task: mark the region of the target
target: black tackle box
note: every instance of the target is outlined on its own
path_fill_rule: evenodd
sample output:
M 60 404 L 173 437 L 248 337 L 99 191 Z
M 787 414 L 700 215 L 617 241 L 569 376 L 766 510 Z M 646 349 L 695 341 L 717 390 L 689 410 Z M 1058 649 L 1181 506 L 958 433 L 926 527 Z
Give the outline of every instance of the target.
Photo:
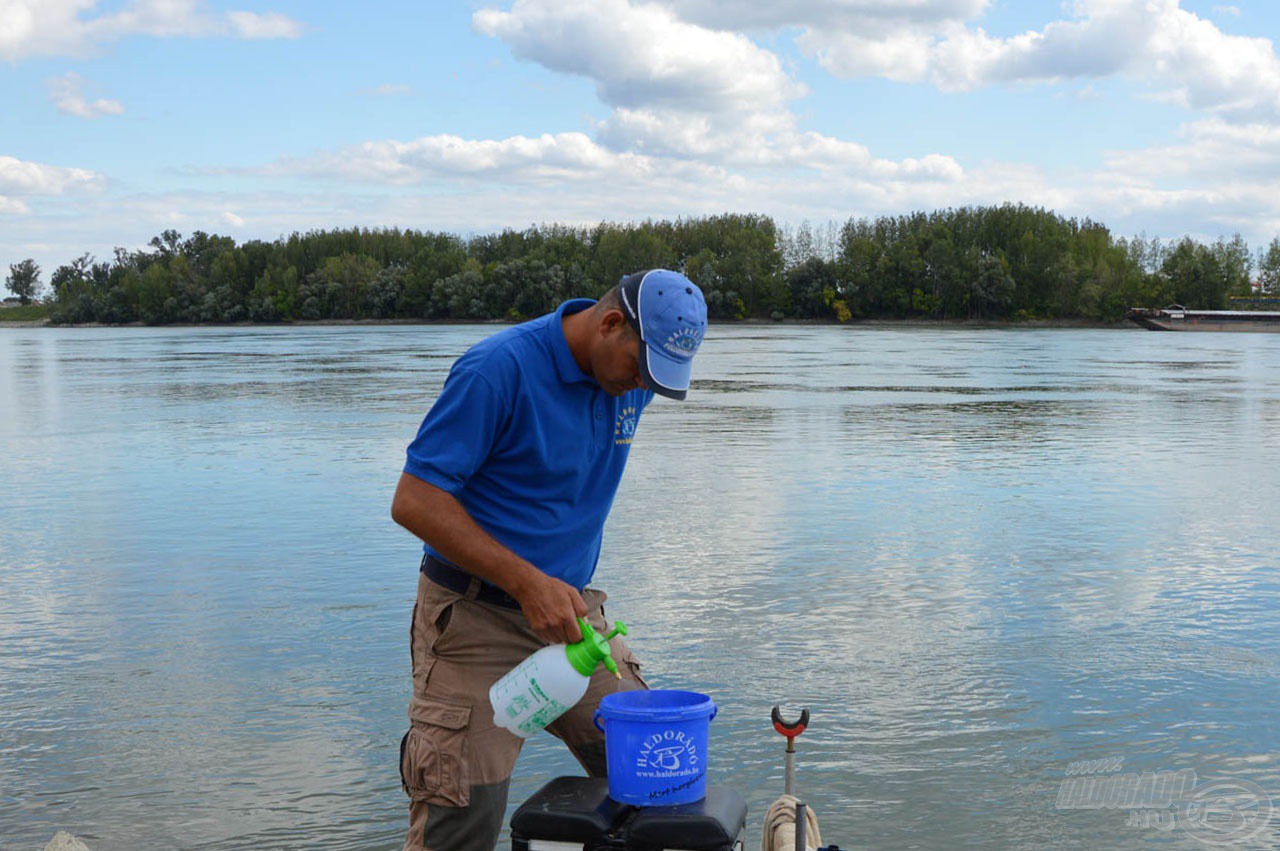
M 511 820 L 512 851 L 567 851 L 570 847 L 587 851 L 742 851 L 747 806 L 741 795 L 729 788 L 708 786 L 706 798 L 695 803 L 675 806 L 637 808 L 614 801 L 608 797 L 608 782 L 606 778 L 560 777 L 549 782 L 519 808 Z

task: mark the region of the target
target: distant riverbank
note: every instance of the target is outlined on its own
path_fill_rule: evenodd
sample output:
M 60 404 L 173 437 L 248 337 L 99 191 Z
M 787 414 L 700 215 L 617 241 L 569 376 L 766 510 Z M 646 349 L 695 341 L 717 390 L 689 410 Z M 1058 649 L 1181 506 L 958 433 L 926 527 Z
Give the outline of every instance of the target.
M 49 324 L 49 306 L 41 304 L 31 304 L 23 305 L 10 302 L 0 303 L 0 327 L 8 326 L 29 327 Z
M 1066 328 L 1139 330 L 1128 321 L 1112 322 L 1084 319 L 935 319 L 931 318 L 871 319 L 853 319 L 842 323 L 833 319 L 777 319 L 722 319 L 714 321 L 711 325 L 762 326 L 816 326 L 881 327 L 992 328 Z M 138 322 L 119 324 L 95 323 L 54 324 L 47 318 L 11 320 L 0 313 L 0 328 L 131 328 L 264 327 L 367 326 L 409 326 L 413 325 L 434 326 L 484 325 L 501 326 L 518 324 L 509 320 L 350 319 L 314 320 L 298 320 L 289 322 L 179 323 L 152 325 Z

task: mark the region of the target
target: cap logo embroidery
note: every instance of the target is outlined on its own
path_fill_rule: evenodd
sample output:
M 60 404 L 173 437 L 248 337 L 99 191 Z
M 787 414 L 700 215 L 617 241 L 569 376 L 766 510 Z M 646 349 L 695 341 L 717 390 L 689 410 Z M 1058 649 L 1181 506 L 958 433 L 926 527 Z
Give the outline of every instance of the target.
M 662 345 L 663 349 L 672 355 L 684 359 L 692 359 L 702 340 L 703 332 L 698 328 L 680 328 L 673 332 Z

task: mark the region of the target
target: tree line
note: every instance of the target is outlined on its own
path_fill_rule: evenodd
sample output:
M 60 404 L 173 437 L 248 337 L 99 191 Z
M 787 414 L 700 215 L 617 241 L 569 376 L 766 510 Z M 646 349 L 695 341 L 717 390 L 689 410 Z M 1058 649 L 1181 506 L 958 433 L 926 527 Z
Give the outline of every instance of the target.
M 877 318 L 1119 320 L 1129 307 L 1178 303 L 1193 308 L 1222 310 L 1233 296 L 1250 296 L 1255 274 L 1265 293 L 1280 294 L 1280 237 L 1255 256 L 1239 235 L 1207 244 L 1188 238 L 1175 241 L 1115 238 L 1105 226 L 1014 204 L 849 220 L 841 225 L 781 227 L 767 216 L 738 214 L 586 227 L 547 225 L 470 237 L 414 230 L 349 228 L 295 233 L 271 242 L 166 230 L 142 250 L 117 249 L 109 261 L 85 255 L 51 274 L 50 316 L 55 323 L 214 323 L 344 319 L 517 320 L 548 312 L 567 297 L 597 296 L 630 271 L 656 267 L 679 269 L 703 289 L 712 318 L 836 319 Z M 26 260 L 9 268 L 29 297 L 38 267 Z

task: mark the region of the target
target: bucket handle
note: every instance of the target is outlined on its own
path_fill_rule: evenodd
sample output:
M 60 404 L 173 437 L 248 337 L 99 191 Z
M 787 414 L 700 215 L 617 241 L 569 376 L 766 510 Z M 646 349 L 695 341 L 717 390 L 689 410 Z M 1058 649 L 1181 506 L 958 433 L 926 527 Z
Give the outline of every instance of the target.
M 602 733 L 607 733 L 601 723 L 601 713 L 598 708 L 594 713 L 592 718 L 594 726 Z M 707 721 L 714 720 L 718 712 L 718 706 L 713 703 L 711 713 Z

